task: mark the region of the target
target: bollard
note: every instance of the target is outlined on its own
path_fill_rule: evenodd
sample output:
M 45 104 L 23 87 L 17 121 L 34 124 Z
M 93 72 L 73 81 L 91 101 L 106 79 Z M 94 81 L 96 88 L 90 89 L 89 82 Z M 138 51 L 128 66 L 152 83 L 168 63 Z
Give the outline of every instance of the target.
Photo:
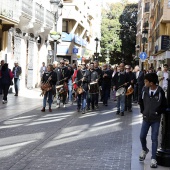
M 157 151 L 157 161 L 158 165 L 164 166 L 166 167 L 170 167 L 170 80 L 168 80 L 167 98 L 167 100 L 168 108 L 166 112 L 166 113 L 163 114 L 163 117 L 161 123 L 161 129 L 162 127 L 161 132 L 161 149 L 160 147 Z

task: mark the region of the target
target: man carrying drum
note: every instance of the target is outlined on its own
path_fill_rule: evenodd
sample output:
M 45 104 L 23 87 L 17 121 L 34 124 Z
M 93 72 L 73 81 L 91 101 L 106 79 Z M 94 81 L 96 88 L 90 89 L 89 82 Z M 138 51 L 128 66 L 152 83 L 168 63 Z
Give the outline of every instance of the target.
M 88 89 L 88 85 L 90 81 L 90 74 L 88 70 L 86 68 L 86 64 L 84 63 L 81 64 L 81 69 L 77 71 L 77 77 L 75 81 L 78 86 L 77 91 L 77 111 L 80 112 L 80 108 L 82 110 L 82 114 L 85 114 L 86 105 L 86 101 Z
M 87 110 L 90 110 L 90 104 L 91 102 L 91 107 L 93 111 L 94 109 L 96 99 L 97 100 L 96 98 L 98 97 L 97 95 L 99 91 L 98 80 L 99 77 L 98 76 L 97 70 L 96 72 L 94 68 L 94 63 L 90 63 L 90 78 L 89 89 L 89 93 L 87 105 Z
M 57 106 L 55 107 L 60 108 L 60 103 L 62 97 L 63 107 L 65 107 L 65 105 L 67 96 L 68 88 L 68 82 L 69 74 L 68 69 L 65 65 L 64 67 L 64 60 L 61 60 L 60 62 L 60 66 L 58 67 L 56 71 L 57 75 L 57 82 L 56 86 L 57 94 Z
M 98 74 L 98 84 L 100 88 L 102 84 L 102 71 L 99 67 L 99 62 L 98 61 L 94 61 L 94 69 Z M 98 105 L 99 93 L 96 94 L 95 104 L 95 108 L 98 109 Z
M 117 72 L 113 78 L 112 80 L 113 86 L 113 88 L 118 92 L 121 88 L 121 90 L 120 94 L 116 95 L 117 97 L 117 114 L 121 114 L 121 116 L 124 116 L 125 106 L 125 99 L 126 87 L 128 87 L 129 78 L 124 69 L 124 63 L 122 63 L 119 65 L 120 71 L 121 72 Z

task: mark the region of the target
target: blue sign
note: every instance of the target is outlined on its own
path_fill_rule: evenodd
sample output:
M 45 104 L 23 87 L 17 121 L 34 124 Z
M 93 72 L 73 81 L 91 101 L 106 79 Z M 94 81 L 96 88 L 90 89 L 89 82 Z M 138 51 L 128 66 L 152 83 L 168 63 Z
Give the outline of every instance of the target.
M 79 45 L 82 45 L 82 38 L 78 36 L 75 36 L 75 38 L 74 42 Z
M 147 57 L 147 56 L 146 52 L 142 52 L 139 57 L 140 57 L 141 60 L 145 60 Z
M 73 52 L 74 54 L 78 53 L 78 48 L 73 48 Z

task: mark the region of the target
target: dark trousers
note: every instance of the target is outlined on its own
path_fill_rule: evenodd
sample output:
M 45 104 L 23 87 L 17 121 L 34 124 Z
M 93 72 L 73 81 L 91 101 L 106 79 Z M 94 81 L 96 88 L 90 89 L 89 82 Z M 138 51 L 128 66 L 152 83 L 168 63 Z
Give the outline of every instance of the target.
M 96 93 L 95 101 L 94 105 L 97 106 L 98 106 L 98 103 L 99 93 Z
M 96 100 L 97 94 L 90 94 L 90 98 L 92 109 L 94 109 L 95 102 Z
M 109 95 L 109 87 L 111 87 L 107 84 L 102 84 L 102 94 L 103 104 L 107 104 Z
M 3 96 L 3 100 L 7 101 L 7 98 L 8 92 L 10 85 L 2 84 Z
M 134 94 L 129 94 L 131 95 L 126 96 L 125 103 L 125 110 L 128 110 L 126 109 L 130 110 L 132 107 L 132 95 Z
M 19 80 L 20 82 L 19 78 L 14 78 L 14 84 L 15 92 L 18 96 L 19 86 Z
M 2 81 L 0 77 L 0 94 L 2 94 Z
M 138 84 L 134 85 L 134 101 L 138 101 L 138 85 L 136 85 Z

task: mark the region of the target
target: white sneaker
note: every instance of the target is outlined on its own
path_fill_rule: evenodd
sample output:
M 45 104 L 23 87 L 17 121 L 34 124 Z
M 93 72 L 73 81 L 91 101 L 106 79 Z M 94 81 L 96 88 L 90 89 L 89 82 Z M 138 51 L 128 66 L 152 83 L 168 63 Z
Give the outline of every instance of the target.
M 147 151 L 142 150 L 139 156 L 139 161 L 144 161 L 148 152 L 149 152 L 149 149 L 147 149 Z
M 58 104 L 57 103 L 56 108 L 60 108 L 60 104 Z
M 66 107 L 64 103 L 63 107 L 65 108 Z
M 5 100 L 2 101 L 3 105 L 4 104 L 8 102 Z
M 150 167 L 153 168 L 157 168 L 157 161 L 155 159 L 151 159 L 151 162 Z

